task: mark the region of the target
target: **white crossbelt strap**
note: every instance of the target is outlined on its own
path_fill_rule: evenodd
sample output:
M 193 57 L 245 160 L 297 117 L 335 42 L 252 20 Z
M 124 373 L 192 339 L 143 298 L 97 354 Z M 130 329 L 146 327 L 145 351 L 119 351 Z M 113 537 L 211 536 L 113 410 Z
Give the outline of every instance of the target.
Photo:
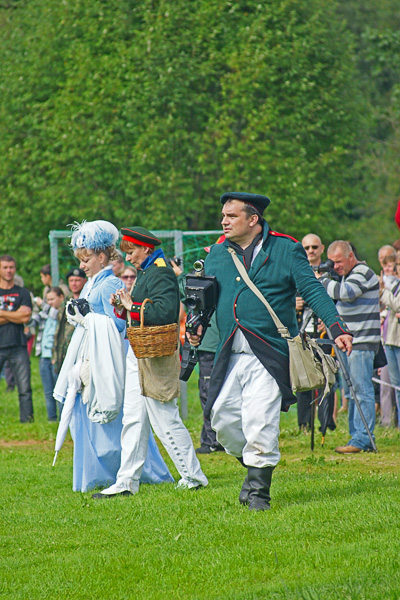
M 280 320 L 268 302 L 254 283 L 250 279 L 244 266 L 240 261 L 234 249 L 229 246 L 228 251 L 230 253 L 235 264 L 244 281 L 247 285 L 266 307 L 270 314 L 278 331 L 282 338 L 290 338 L 291 336 L 288 329 Z

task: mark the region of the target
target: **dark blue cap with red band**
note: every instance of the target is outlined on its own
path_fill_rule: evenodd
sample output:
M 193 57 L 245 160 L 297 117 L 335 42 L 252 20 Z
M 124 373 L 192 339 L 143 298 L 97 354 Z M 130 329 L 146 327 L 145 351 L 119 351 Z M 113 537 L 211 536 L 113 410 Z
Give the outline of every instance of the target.
M 270 203 L 270 199 L 265 196 L 257 194 L 253 194 L 241 192 L 228 192 L 223 194 L 220 198 L 220 202 L 223 204 L 230 200 L 238 200 L 243 202 L 252 206 L 262 215 L 264 211 Z

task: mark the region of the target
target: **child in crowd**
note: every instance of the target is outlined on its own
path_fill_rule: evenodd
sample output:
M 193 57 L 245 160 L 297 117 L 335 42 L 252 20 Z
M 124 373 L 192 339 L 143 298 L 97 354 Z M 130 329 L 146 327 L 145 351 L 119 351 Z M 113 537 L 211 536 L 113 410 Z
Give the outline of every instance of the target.
M 399 281 L 397 271 L 396 258 L 389 256 L 382 258 L 381 264 L 383 273 L 383 278 L 386 288 L 388 289 L 396 285 Z
M 46 295 L 46 301 L 42 303 L 40 312 L 32 318 L 38 327 L 38 334 L 36 344 L 36 356 L 40 356 L 39 367 L 45 397 L 48 421 L 57 421 L 57 403 L 53 396 L 53 392 L 57 377 L 52 360 L 52 354 L 54 338 L 56 332 L 58 311 L 64 300 L 64 295 L 61 289 L 57 285 L 49 288 Z

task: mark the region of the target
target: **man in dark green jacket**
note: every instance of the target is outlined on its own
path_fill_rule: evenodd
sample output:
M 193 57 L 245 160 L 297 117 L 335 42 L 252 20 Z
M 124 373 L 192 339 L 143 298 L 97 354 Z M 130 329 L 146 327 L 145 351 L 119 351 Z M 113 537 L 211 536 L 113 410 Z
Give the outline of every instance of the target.
M 338 314 L 333 303 L 312 271 L 301 243 L 290 236 L 272 231 L 262 217 L 263 212 L 270 202 L 267 197 L 254 194 L 230 192 L 222 196 L 222 223 L 226 239 L 223 244 L 213 246 L 205 262 L 206 274 L 216 276 L 219 288 L 216 316 L 221 339 L 215 360 L 205 414 L 211 416 L 211 424 L 216 431 L 218 440 L 228 452 L 239 459 L 248 471 L 239 499 L 252 510 L 265 510 L 269 508 L 272 471 L 280 459 L 278 442 L 280 410 L 286 410 L 296 401 L 290 388 L 287 342 L 280 336 L 268 311 L 242 279 L 228 251 L 228 247 L 233 247 L 251 279 L 261 292 L 293 336 L 298 333 L 295 309 L 296 290 L 331 331 L 338 347 L 351 353 L 352 338 L 345 324 Z M 199 336 L 190 336 L 191 344 L 198 344 Z

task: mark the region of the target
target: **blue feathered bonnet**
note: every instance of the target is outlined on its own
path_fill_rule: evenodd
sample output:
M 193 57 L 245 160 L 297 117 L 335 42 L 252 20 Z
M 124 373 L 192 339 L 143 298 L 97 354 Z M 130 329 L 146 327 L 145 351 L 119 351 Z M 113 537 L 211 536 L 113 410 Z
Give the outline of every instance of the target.
M 84 221 L 81 223 L 75 223 L 72 227 L 71 246 L 74 251 L 83 248 L 96 251 L 100 251 L 111 246 L 115 245 L 119 237 L 118 229 L 110 222 L 102 220 L 98 220 L 90 222 Z

